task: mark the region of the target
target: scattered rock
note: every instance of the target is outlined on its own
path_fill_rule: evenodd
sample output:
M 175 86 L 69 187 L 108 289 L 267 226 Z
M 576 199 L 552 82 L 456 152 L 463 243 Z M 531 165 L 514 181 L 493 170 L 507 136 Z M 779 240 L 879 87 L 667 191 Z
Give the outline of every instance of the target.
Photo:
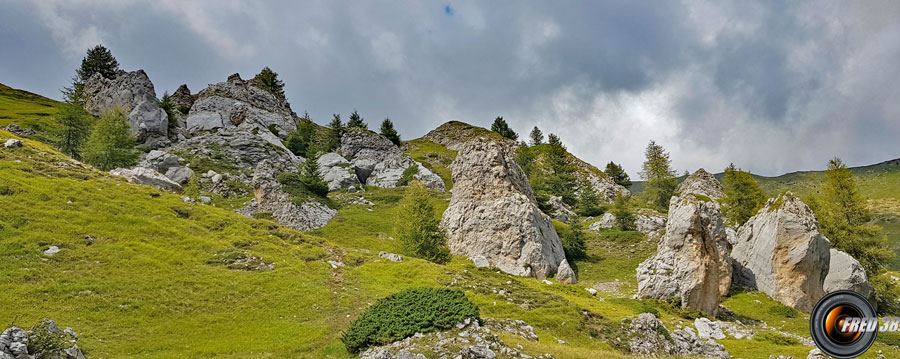
M 397 187 L 404 173 L 409 167 L 417 166 L 417 172 L 412 178 L 420 181 L 428 188 L 440 191 L 445 191 L 445 185 L 440 177 L 421 164 L 415 161 L 384 136 L 367 130 L 354 128 L 349 130 L 342 136 L 341 141 L 340 153 L 350 159 L 350 165 L 357 177 L 358 183 L 384 188 Z
M 256 212 L 270 213 L 277 222 L 294 229 L 304 231 L 312 230 L 324 227 L 337 213 L 337 211 L 323 204 L 311 200 L 298 205 L 294 203 L 291 195 L 283 191 L 280 183 L 275 180 L 276 176 L 279 172 L 271 161 L 263 160 L 256 168 L 253 177 L 253 185 L 255 196 L 254 203 Z M 213 177 L 222 175 L 216 173 Z
M 623 186 L 617 184 L 608 176 L 598 176 L 590 173 L 585 179 L 592 185 L 594 190 L 605 203 L 614 203 L 617 196 L 621 195 L 626 198 L 631 197 L 631 192 Z M 576 166 L 579 165 L 584 162 L 576 159 Z M 582 172 L 578 172 L 579 175 Z
M 182 196 L 181 198 L 183 202 L 190 204 L 194 204 L 197 202 L 191 198 L 192 197 L 186 196 Z
M 18 136 L 30 136 L 36 134 L 36 132 L 32 129 L 21 128 L 18 124 L 13 124 L 6 125 L 5 130 Z
M 775 198 L 769 199 L 765 207 L 761 209 L 739 229 L 731 255 L 734 260 L 735 271 L 734 276 L 735 284 L 762 291 L 777 301 L 808 313 L 825 293 L 823 284 L 829 271 L 830 253 L 830 242 L 818 231 L 818 224 L 811 209 L 798 198 L 789 192 Z
M 97 73 L 87 80 L 84 85 L 84 94 L 85 98 L 84 107 L 91 114 L 99 116 L 104 112 L 118 106 L 126 115 L 131 131 L 138 135 L 138 144 L 143 144 L 151 148 L 157 148 L 168 144 L 167 134 L 168 128 L 168 118 L 165 112 L 160 106 L 152 83 L 146 73 L 142 70 L 127 72 L 120 70 L 112 79 L 108 79 Z
M 131 169 L 119 168 L 113 170 L 109 172 L 111 175 L 124 177 L 130 182 L 138 184 L 151 186 L 171 192 L 179 193 L 183 190 L 180 184 L 174 182 L 167 177 L 149 168 L 143 167 L 136 167 Z
M 712 194 L 714 189 L 721 187 L 716 179 L 701 169 L 689 177 L 688 185 L 681 187 L 681 196 L 673 196 L 670 202 L 665 236 L 659 244 L 657 254 L 640 264 L 637 269 L 638 289 L 637 297 L 663 299 L 680 296 L 684 307 L 702 311 L 709 315 L 715 315 L 721 297 L 727 294 L 731 284 L 732 268 L 729 256 L 730 246 L 727 240 L 718 202 L 705 200 L 693 191 Z
M 597 296 L 595 295 L 599 292 L 596 289 L 592 288 L 585 288 L 585 290 L 589 292 L 592 296 Z
M 576 284 L 577 280 L 576 275 L 574 271 L 570 266 L 567 260 L 565 258 L 560 264 L 557 271 L 556 280 L 561 283 L 566 284 Z
M 649 238 L 661 238 L 667 222 L 667 217 L 649 209 L 638 209 L 635 214 L 635 224 L 637 231 L 641 232 Z M 594 231 L 598 231 L 601 229 L 611 229 L 616 227 L 615 218 L 614 214 L 608 212 L 603 214 L 598 221 L 591 224 L 588 229 Z
M 563 222 L 568 223 L 569 219 L 575 215 L 570 206 L 564 202 L 560 196 L 551 196 L 547 202 L 547 203 L 551 208 L 551 217 L 559 221 Z
M 26 331 L 18 327 L 11 327 L 4 330 L 0 336 L 0 359 L 22 359 L 43 358 L 66 359 L 86 359 L 77 344 L 78 337 L 70 327 L 62 331 L 53 320 L 44 319 L 30 331 Z M 33 342 L 38 336 L 44 340 L 51 340 L 59 345 L 43 346 L 34 349 L 38 352 L 29 352 L 28 344 Z
M 806 359 L 828 359 L 829 357 L 823 353 L 820 349 L 817 348 L 811 349 Z
M 393 262 L 401 262 L 402 260 L 402 256 L 398 255 L 399 254 L 390 253 L 383 251 L 379 252 L 379 257 L 387 259 Z
M 474 265 L 479 268 L 485 268 L 490 267 L 490 261 L 486 258 L 482 256 L 475 256 L 471 258 L 471 259 Z
M 723 345 L 719 344 L 712 339 L 704 340 L 698 339 L 692 328 L 687 327 L 670 332 L 653 314 L 643 313 L 635 317 L 626 318 L 622 320 L 622 327 L 628 352 L 641 356 L 699 356 L 719 358 L 731 358 L 730 354 L 726 351 Z
M 23 142 L 21 140 L 17 139 L 7 139 L 4 144 L 4 147 L 9 148 L 18 148 L 23 146 Z
M 206 204 L 207 204 L 211 203 L 212 199 L 210 197 L 206 196 L 199 196 L 198 199 L 201 203 Z
M 355 185 L 360 184 L 359 180 L 349 161 L 337 153 L 331 152 L 320 156 L 317 162 L 319 166 L 322 179 L 329 185 L 329 191 L 333 191 L 350 187 Z
M 697 331 L 697 335 L 699 339 L 725 339 L 726 337 L 722 330 L 717 322 L 713 322 L 706 318 L 698 318 L 694 320 L 694 325 Z
M 874 299 L 874 290 L 868 280 L 866 271 L 858 261 L 846 253 L 835 249 L 830 249 L 830 261 L 828 274 L 826 276 L 823 285 L 823 289 L 827 293 L 839 290 L 852 290 L 870 299 Z
M 451 166 L 454 187 L 448 209 L 444 212 L 441 224 L 447 233 L 451 253 L 472 258 L 480 256 L 487 259 L 492 266 L 510 274 L 522 276 L 532 276 L 543 279 L 555 273 L 559 265 L 565 258 L 560 240 L 549 218 L 539 210 L 529 182 L 515 161 L 515 153 L 510 144 L 486 140 L 475 140 L 462 145 L 456 158 Z
M 55 246 L 50 246 L 48 249 L 43 252 L 43 255 L 48 257 L 52 257 L 53 256 L 61 251 L 59 247 Z

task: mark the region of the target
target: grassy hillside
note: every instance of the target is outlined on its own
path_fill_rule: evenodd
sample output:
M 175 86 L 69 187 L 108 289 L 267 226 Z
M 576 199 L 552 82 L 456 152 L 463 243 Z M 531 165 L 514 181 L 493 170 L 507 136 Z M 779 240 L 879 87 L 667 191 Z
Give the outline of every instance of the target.
M 57 112 L 62 103 L 26 91 L 14 89 L 0 83 L 0 127 L 5 127 L 13 122 L 23 127 L 34 129 L 37 133 L 35 138 L 46 143 L 53 143 L 55 139 L 53 134 L 59 129 L 52 117 Z

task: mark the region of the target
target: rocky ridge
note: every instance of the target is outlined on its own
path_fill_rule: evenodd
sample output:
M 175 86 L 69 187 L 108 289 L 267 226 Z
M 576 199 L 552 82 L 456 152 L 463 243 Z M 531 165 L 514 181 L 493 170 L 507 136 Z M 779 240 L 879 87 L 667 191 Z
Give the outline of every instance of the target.
M 108 79 L 97 73 L 84 82 L 84 94 L 85 98 L 84 107 L 90 113 L 97 116 L 116 107 L 120 108 L 126 115 L 131 131 L 137 135 L 138 143 L 149 148 L 158 148 L 168 145 L 168 118 L 165 112 L 161 107 L 152 83 L 146 73 L 142 70 L 127 72 L 120 70 L 112 79 Z

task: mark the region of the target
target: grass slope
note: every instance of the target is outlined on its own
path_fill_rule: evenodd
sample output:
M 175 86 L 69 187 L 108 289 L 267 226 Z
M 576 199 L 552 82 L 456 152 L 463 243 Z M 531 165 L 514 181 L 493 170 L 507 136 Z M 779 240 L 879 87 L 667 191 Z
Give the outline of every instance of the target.
M 38 133 L 33 137 L 45 143 L 55 143 L 54 135 L 59 127 L 52 118 L 58 111 L 62 103 L 26 91 L 14 89 L 0 83 L 0 127 L 5 127 L 10 124 L 15 123 L 25 128 L 34 129 Z

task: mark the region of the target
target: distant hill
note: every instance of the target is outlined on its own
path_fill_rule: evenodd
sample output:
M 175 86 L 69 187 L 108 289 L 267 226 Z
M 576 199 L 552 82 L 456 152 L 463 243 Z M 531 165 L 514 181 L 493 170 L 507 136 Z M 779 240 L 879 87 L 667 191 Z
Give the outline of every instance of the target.
M 0 128 L 13 123 L 35 130 L 37 134 L 32 137 L 43 142 L 55 142 L 52 135 L 58 127 L 51 117 L 57 113 L 62 103 L 27 91 L 15 89 L 0 83 Z

